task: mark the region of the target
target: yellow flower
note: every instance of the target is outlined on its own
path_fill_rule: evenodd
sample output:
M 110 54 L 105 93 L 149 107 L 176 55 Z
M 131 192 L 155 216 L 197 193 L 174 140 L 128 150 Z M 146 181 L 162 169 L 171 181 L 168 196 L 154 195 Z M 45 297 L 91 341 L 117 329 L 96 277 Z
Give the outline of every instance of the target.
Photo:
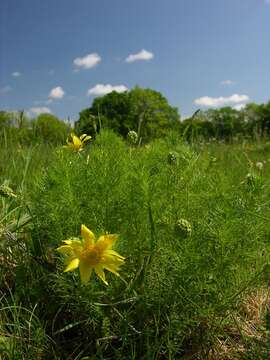
M 68 138 L 67 140 L 67 144 L 68 145 L 64 146 L 74 151 L 76 151 L 78 152 L 82 150 L 84 145 L 85 145 L 85 142 L 91 139 L 91 136 L 84 134 L 79 137 L 78 137 L 73 133 L 70 134 L 71 140 L 70 142 Z
M 107 286 L 108 284 L 105 278 L 104 269 L 105 269 L 119 276 L 118 271 L 119 267 L 124 263 L 124 258 L 115 251 L 111 249 L 119 236 L 115 234 L 109 234 L 101 236 L 96 242 L 95 236 L 92 231 L 88 229 L 85 225 L 81 225 L 81 232 L 82 240 L 78 239 L 71 239 L 63 241 L 65 245 L 60 246 L 57 250 L 61 253 L 68 256 L 68 264 L 64 271 L 65 272 L 72 271 L 79 267 L 81 279 L 82 283 L 87 283 L 91 275 L 93 269 L 97 275 Z

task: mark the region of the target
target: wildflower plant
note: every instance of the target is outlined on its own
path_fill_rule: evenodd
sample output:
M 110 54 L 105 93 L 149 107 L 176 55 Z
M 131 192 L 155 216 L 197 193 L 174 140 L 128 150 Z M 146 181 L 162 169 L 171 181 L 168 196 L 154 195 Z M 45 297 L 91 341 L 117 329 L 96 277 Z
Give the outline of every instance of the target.
M 0 196 L 4 197 L 5 198 L 16 198 L 17 196 L 12 189 L 8 186 L 8 182 L 6 181 L 1 185 L 0 186 Z
M 72 271 L 79 267 L 81 280 L 83 284 L 89 281 L 93 269 L 97 275 L 107 286 L 108 284 L 105 278 L 104 268 L 119 277 L 118 269 L 123 264 L 125 258 L 112 249 L 112 247 L 117 240 L 118 235 L 114 234 L 107 234 L 99 237 L 99 239 L 95 242 L 95 236 L 92 231 L 88 229 L 85 225 L 81 225 L 81 232 L 82 240 L 75 238 L 64 240 L 64 244 L 57 249 L 59 252 L 68 256 L 67 261 L 67 266 L 64 271 L 65 272 Z
M 77 156 L 70 167 L 70 155 L 62 152 L 63 156 L 53 156 L 46 167 L 46 172 L 37 186 L 31 187 L 31 210 L 33 221 L 25 252 L 30 251 L 29 264 L 21 265 L 22 250 L 16 260 L 16 266 L 12 271 L 16 276 L 16 285 L 11 290 L 21 302 L 31 309 L 37 304 L 35 314 L 42 319 L 46 319 L 46 333 L 54 340 L 47 352 L 41 355 L 46 358 L 78 358 L 87 357 L 124 359 L 163 358 L 182 358 L 187 354 L 186 350 L 205 348 L 203 359 L 210 353 L 212 344 L 227 338 L 228 315 L 241 299 L 241 294 L 265 280 L 256 277 L 269 261 L 269 198 L 270 190 L 268 178 L 269 166 L 265 166 L 262 176 L 255 168 L 248 169 L 242 149 L 232 145 L 214 143 L 198 152 L 195 146 L 186 146 L 178 138 L 154 141 L 148 151 L 144 146 L 129 156 L 130 147 L 120 138 L 106 129 L 97 135 L 91 153 L 91 161 L 86 161 L 87 156 Z M 118 250 L 121 255 L 113 253 L 117 235 L 106 235 L 95 240 L 92 232 L 82 230 L 82 237 L 70 238 L 80 223 L 89 224 L 101 234 L 103 229 L 108 229 L 109 234 L 121 233 Z M 66 262 L 64 270 L 81 273 L 82 281 L 90 280 L 87 286 L 80 286 L 70 277 L 57 272 L 57 260 L 52 250 L 58 247 Z M 94 281 L 93 271 L 105 282 L 110 280 L 105 270 L 122 274 L 119 269 L 125 270 L 125 281 L 115 281 L 114 286 L 100 288 L 100 280 Z M 267 186 L 261 186 L 259 191 L 253 191 L 245 179 L 247 172 L 254 173 Z M 170 151 L 178 152 L 180 166 L 168 166 L 167 157 Z M 208 171 L 210 156 L 217 158 L 213 171 Z M 269 158 L 269 153 L 259 157 L 255 154 L 251 160 Z M 41 254 L 34 248 L 34 244 L 41 244 L 42 250 Z M 122 254 L 130 259 L 122 269 L 123 260 Z M 243 187 L 238 183 L 245 178 Z M 173 231 L 177 223 L 177 234 Z M 12 184 L 17 184 L 12 176 Z M 196 223 L 196 231 L 191 227 Z
M 71 142 L 68 137 L 67 141 L 67 145 L 65 145 L 65 147 L 75 152 L 79 152 L 83 150 L 83 146 L 84 147 L 86 142 L 91 139 L 91 136 L 84 134 L 79 137 L 77 136 L 73 133 L 70 134 Z
M 256 182 L 257 178 L 257 177 L 254 173 L 250 173 L 250 171 L 246 176 L 246 183 L 250 186 L 254 186 Z
M 129 131 L 127 135 L 127 139 L 130 145 L 135 145 L 138 141 L 138 134 L 134 131 Z
M 167 157 L 167 160 L 170 165 L 174 165 L 177 164 L 179 156 L 180 155 L 176 152 L 171 151 L 171 153 L 170 151 Z
M 262 171 L 264 166 L 263 162 L 256 162 L 255 167 L 256 165 L 256 168 L 260 171 Z

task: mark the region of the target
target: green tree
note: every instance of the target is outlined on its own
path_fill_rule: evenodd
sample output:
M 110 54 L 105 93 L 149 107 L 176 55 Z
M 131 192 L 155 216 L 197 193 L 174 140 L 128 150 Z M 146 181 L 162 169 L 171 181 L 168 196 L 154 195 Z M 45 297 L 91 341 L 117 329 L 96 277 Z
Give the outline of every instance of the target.
M 137 87 L 130 91 L 129 95 L 131 107 L 130 118 L 130 122 L 134 125 L 133 129 L 137 129 L 139 138 L 141 138 L 145 141 L 155 138 L 161 137 L 166 134 L 170 130 L 179 130 L 180 126 L 180 117 L 177 108 L 171 107 L 165 97 L 159 92 L 149 89 L 144 89 Z
M 192 142 L 201 138 L 210 139 L 208 138 L 214 137 L 215 133 L 214 125 L 213 124 L 209 119 L 206 113 L 207 112 L 201 111 L 199 108 L 190 118 L 186 118 L 181 124 L 181 132 L 184 138 L 190 142 Z
M 75 121 L 75 132 L 80 135 L 86 133 L 92 136 L 93 138 L 100 130 L 99 121 L 97 121 L 97 116 L 93 115 L 90 108 L 86 108 L 79 113 L 79 121 Z
M 102 97 L 95 98 L 91 107 L 86 109 L 82 110 L 79 115 L 79 120 L 75 124 L 75 129 L 78 134 L 85 133 L 95 136 L 100 130 L 100 127 L 109 128 L 122 135 L 126 135 L 130 128 L 128 121 L 128 114 L 130 113 L 130 109 L 129 96 L 127 92 L 122 93 L 118 93 L 114 91 Z
M 34 135 L 36 139 L 41 140 L 47 143 L 59 144 L 64 142 L 67 136 L 69 131 L 69 127 L 67 125 L 64 121 L 60 120 L 55 116 L 50 114 L 45 113 L 40 115 L 34 120 L 33 120 L 32 124 Z
M 101 126 L 112 129 L 116 132 L 125 137 L 130 130 L 134 130 L 138 132 L 139 137 L 144 141 L 163 136 L 168 130 L 175 129 L 179 129 L 179 115 L 177 109 L 170 106 L 166 98 L 160 93 L 153 90 L 136 87 L 128 92 L 118 93 L 114 91 L 102 97 L 96 98 L 93 102 L 91 108 L 85 109 L 81 112 L 79 119 L 75 124 L 75 129 L 77 133 L 86 133 L 92 135 L 99 131 Z
M 270 100 L 269 102 L 265 104 L 261 104 L 251 103 L 246 106 L 243 112 L 248 133 L 253 137 L 269 135 L 270 133 Z
M 9 132 L 10 127 L 11 125 L 11 121 L 10 114 L 8 112 L 4 111 L 0 111 L 0 141 L 3 141 Z
M 27 144 L 31 143 L 32 135 L 31 126 L 31 122 L 24 111 L 0 111 L 0 137 L 4 136 L 23 144 Z
M 218 109 L 212 109 L 207 111 L 207 115 L 208 119 L 212 122 L 215 129 L 215 137 L 221 139 L 230 140 L 234 136 L 239 135 L 237 134 L 243 133 L 243 125 L 244 127 L 243 118 L 241 112 L 237 110 L 230 107 L 225 107 Z
M 11 125 L 11 117 L 9 112 L 5 111 L 0 111 L 0 131 L 2 131 L 6 128 L 10 127 Z

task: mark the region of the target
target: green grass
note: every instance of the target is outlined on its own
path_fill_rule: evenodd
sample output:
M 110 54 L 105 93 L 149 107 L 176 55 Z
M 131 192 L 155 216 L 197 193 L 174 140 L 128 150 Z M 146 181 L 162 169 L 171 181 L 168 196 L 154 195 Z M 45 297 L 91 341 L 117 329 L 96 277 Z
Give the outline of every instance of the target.
M 255 288 L 266 288 L 270 278 L 269 264 L 270 216 L 270 144 L 266 143 L 229 145 L 216 143 L 188 146 L 174 135 L 141 148 L 131 148 L 112 132 L 104 132 L 80 154 L 71 153 L 61 148 L 39 147 L 18 149 L 15 144 L 4 144 L 0 156 L 1 180 L 6 180 L 18 195 L 16 199 L 2 198 L 1 245 L 1 283 L 0 336 L 7 342 L 4 359 L 176 359 L 187 358 L 189 353 L 196 359 L 207 359 L 218 341 L 228 342 L 232 337 L 228 329 L 235 326 L 235 319 L 239 317 L 242 302 Z M 81 285 L 78 271 L 63 274 L 64 260 L 55 250 L 62 240 L 79 235 L 81 223 L 87 225 L 95 234 L 116 233 L 120 235 L 116 250 L 127 259 L 121 270 L 121 279 L 106 273 L 109 284 L 107 288 L 94 274 L 87 286 Z M 267 321 L 262 320 L 262 340 L 252 339 L 238 328 L 239 342 L 245 343 L 245 350 L 233 358 L 270 358 L 270 348 L 267 344 Z M 191 235 L 179 230 L 176 225 L 179 219 L 185 219 L 191 225 Z M 31 330 L 30 338 L 24 333 L 25 323 Z M 263 170 L 258 169 L 255 164 L 264 161 Z M 176 160 L 167 161 L 172 151 Z M 39 350 L 36 356 L 27 347 Z M 17 225 L 7 232 L 13 222 Z

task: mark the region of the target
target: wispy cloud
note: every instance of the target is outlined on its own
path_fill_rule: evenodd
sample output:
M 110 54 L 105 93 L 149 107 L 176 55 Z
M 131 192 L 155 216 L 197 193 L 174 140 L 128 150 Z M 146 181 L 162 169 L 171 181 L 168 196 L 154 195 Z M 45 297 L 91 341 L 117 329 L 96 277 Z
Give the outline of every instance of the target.
M 46 100 L 38 100 L 33 102 L 35 106 L 36 105 L 48 105 L 52 103 L 53 101 L 52 99 L 48 99 Z
M 249 96 L 245 95 L 234 94 L 228 97 L 213 97 L 205 96 L 195 99 L 194 102 L 197 105 L 209 107 L 216 107 L 228 105 L 244 103 L 248 101 L 249 101 Z
M 88 96 L 99 96 L 107 94 L 113 91 L 120 93 L 128 90 L 128 88 L 124 85 L 116 85 L 114 86 L 110 84 L 98 84 L 88 90 L 87 93 Z
M 8 86 L 1 87 L 0 90 L 0 94 L 5 94 L 11 91 L 12 90 L 11 86 L 7 85 Z
M 16 71 L 11 74 L 13 77 L 20 77 L 22 74 L 20 72 Z
M 144 49 L 143 48 L 140 52 L 133 54 L 129 54 L 127 58 L 125 60 L 126 62 L 131 63 L 137 61 L 148 61 L 154 58 L 154 54 L 151 52 Z
M 29 116 L 34 116 L 38 115 L 42 113 L 47 113 L 51 114 L 52 113 L 50 108 L 46 107 L 31 107 L 28 112 Z
M 84 69 L 89 69 L 95 66 L 101 61 L 101 57 L 96 53 L 91 53 L 82 57 L 78 57 L 74 59 L 73 63 L 76 67 L 75 71 L 81 68 Z
M 246 104 L 242 103 L 240 104 L 238 104 L 233 107 L 235 109 L 239 111 L 245 108 L 246 106 Z
M 236 83 L 232 80 L 226 79 L 228 80 L 224 80 L 219 83 L 224 86 L 229 86 L 234 84 Z
M 58 86 L 52 89 L 51 90 L 49 94 L 49 99 L 53 100 L 54 99 L 59 99 L 63 98 L 63 97 L 65 93 L 62 87 L 60 86 Z

